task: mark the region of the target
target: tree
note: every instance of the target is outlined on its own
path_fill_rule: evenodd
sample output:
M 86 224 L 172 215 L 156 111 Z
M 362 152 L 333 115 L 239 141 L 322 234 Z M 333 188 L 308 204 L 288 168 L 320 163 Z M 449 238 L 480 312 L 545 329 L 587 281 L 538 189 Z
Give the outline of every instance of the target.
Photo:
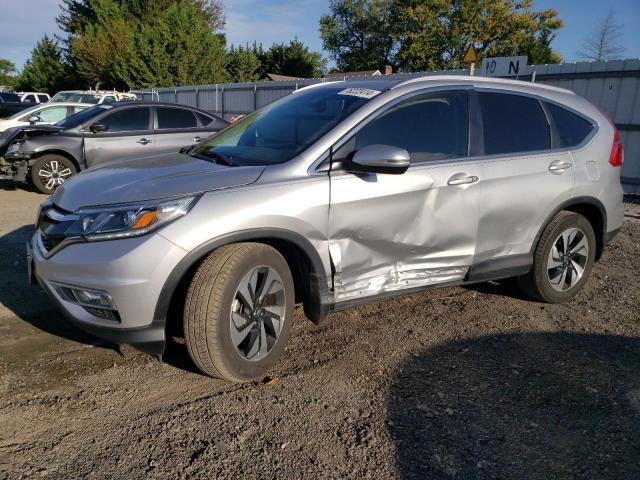
M 325 49 L 329 50 L 340 69 L 359 70 L 381 68 L 388 64 L 401 71 L 413 71 L 461 68 L 463 51 L 469 43 L 474 43 L 480 57 L 508 55 L 514 55 L 527 50 L 540 56 L 551 57 L 550 44 L 562 23 L 555 10 L 532 11 L 532 0 L 331 0 L 330 6 L 331 14 L 322 17 L 320 25 L 321 35 Z
M 0 58 L 0 86 L 9 87 L 13 86 L 16 80 L 15 72 L 16 72 L 15 64 L 9 60 Z
M 54 93 L 60 88 L 65 77 L 65 67 L 62 61 L 62 52 L 56 40 L 52 39 L 45 34 L 43 38 L 37 42 L 36 46 L 32 51 L 30 59 L 26 62 L 15 87 L 21 90 L 30 90 L 42 92 Z
M 557 30 L 563 26 L 563 22 L 557 17 L 558 13 L 554 10 L 547 10 L 536 14 L 536 27 L 535 31 L 531 32 L 530 36 L 521 46 L 517 55 L 527 55 L 529 64 L 535 65 L 548 64 L 555 64 L 563 62 L 563 57 L 551 48 L 551 42 L 555 39 Z
M 593 33 L 584 39 L 581 50 L 577 53 L 578 57 L 587 60 L 596 61 L 611 60 L 620 59 L 627 49 L 619 43 L 623 25 L 616 23 L 615 12 L 611 7 L 604 18 L 599 19 L 597 27 Z
M 237 82 L 253 82 L 261 79 L 260 74 L 261 62 L 254 50 L 247 47 L 239 46 L 237 49 L 232 46 L 228 53 L 228 63 L 227 70 L 232 81 Z
M 227 80 L 225 43 L 224 36 L 212 30 L 225 25 L 220 2 L 203 0 L 127 0 L 94 0 L 88 1 L 66 0 L 65 10 L 58 20 L 62 29 L 68 33 L 69 59 L 81 76 L 92 84 L 99 83 L 103 86 L 122 89 L 155 86 L 170 86 L 184 84 L 203 84 Z
M 226 69 L 226 52 L 224 36 L 215 34 L 195 1 L 176 2 L 161 12 L 145 18 L 138 25 L 132 37 L 135 48 L 128 48 L 120 61 L 116 66 L 116 72 L 129 88 L 141 87 L 204 84 L 223 82 L 229 79 Z
M 320 20 L 320 32 L 324 49 L 329 51 L 335 60 L 338 70 L 347 71 L 353 71 L 379 69 L 388 64 L 393 64 L 397 46 L 396 37 L 398 28 L 397 14 L 393 0 L 331 0 L 329 6 L 330 14 L 322 16 Z
M 273 44 L 268 50 L 264 51 L 261 45 L 258 47 L 254 44 L 253 50 L 260 61 L 260 77 L 265 79 L 268 73 L 304 78 L 319 77 L 323 75 L 326 66 L 326 62 L 320 53 L 311 51 L 300 41 L 296 38 L 288 44 Z

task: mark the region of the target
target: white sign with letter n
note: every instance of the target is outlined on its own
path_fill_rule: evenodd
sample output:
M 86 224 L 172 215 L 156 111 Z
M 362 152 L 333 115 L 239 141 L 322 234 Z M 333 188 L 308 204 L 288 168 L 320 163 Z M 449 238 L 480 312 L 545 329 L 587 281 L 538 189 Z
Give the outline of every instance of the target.
M 482 60 L 481 74 L 485 76 L 503 77 L 510 76 L 516 76 L 526 74 L 527 56 L 515 56 L 513 57 L 498 57 L 486 58 Z

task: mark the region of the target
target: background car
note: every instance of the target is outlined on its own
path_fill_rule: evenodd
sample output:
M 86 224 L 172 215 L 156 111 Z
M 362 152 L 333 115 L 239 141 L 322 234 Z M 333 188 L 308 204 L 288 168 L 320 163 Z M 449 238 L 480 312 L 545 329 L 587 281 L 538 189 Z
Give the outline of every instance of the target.
M 74 94 L 82 93 L 82 90 L 67 90 L 63 91 L 58 91 L 55 95 L 48 101 L 52 103 L 60 102 L 64 102 L 68 101 L 71 96 L 76 95 Z
M 19 96 L 13 92 L 0 92 L 0 118 L 8 117 L 16 113 L 29 108 L 30 105 L 21 101 Z
M 206 111 L 190 107 L 168 103 L 134 101 L 97 105 L 69 117 L 54 125 L 39 125 L 10 129 L 3 133 L 0 144 L 0 153 L 8 164 L 7 171 L 16 181 L 31 180 L 37 189 L 43 193 L 51 194 L 58 186 L 78 171 L 106 162 L 126 157 L 141 156 L 162 151 L 176 151 L 181 148 L 198 142 L 227 126 L 228 122 Z
M 55 104 L 47 103 L 37 105 L 19 112 L 5 119 L 0 119 L 0 133 L 10 127 L 23 126 L 33 124 L 54 124 L 91 106 L 90 104 L 81 104 L 64 102 L 56 102 Z
M 29 103 L 44 103 L 49 102 L 50 98 L 49 94 L 41 92 L 16 92 L 22 102 Z
M 135 94 L 118 92 L 114 91 L 110 92 L 90 91 L 86 91 L 82 92 L 78 92 L 70 96 L 67 101 L 72 102 L 94 104 L 113 103 L 120 101 L 128 101 L 137 100 L 137 96 Z

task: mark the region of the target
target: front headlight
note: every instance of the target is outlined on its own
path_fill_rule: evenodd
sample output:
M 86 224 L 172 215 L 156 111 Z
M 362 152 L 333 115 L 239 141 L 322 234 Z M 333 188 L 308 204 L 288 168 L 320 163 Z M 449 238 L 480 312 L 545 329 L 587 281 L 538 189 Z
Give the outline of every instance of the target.
M 133 237 L 146 234 L 185 215 L 196 202 L 198 196 L 192 196 L 162 201 L 154 201 L 98 207 L 83 208 L 73 213 L 78 217 L 72 230 L 80 235 L 87 241 L 107 240 Z
M 10 154 L 18 151 L 19 147 L 19 144 L 17 143 L 13 143 L 11 144 L 10 144 L 6 151 L 6 154 Z

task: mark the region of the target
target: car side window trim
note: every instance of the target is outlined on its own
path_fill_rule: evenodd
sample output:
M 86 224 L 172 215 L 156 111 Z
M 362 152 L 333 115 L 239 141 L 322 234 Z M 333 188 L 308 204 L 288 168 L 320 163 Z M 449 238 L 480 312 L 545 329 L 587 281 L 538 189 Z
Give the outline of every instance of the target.
M 429 93 L 462 91 L 469 92 L 474 88 L 470 85 L 457 85 L 453 86 L 430 87 L 409 92 L 390 101 L 363 119 L 341 138 L 335 142 L 331 148 L 331 153 L 328 157 L 323 155 L 312 164 L 308 170 L 312 174 L 316 173 L 325 175 L 327 171 L 327 166 L 323 164 L 332 161 L 332 157 L 340 148 L 353 139 L 356 134 L 370 123 L 398 104 L 413 97 Z M 469 129 L 467 140 L 468 144 L 467 151 L 467 156 L 461 157 L 456 157 L 433 160 L 416 161 L 411 163 L 411 167 L 427 165 L 436 165 L 446 163 L 452 163 L 470 160 L 469 153 L 469 143 L 471 136 L 471 132 Z M 469 93 L 467 99 L 468 129 L 472 126 L 469 120 L 470 111 L 469 98 Z
M 471 158 L 484 160 L 517 157 L 528 157 L 546 155 L 550 153 L 558 153 L 578 150 L 583 148 L 591 142 L 599 130 L 599 125 L 592 119 L 584 114 L 573 109 L 561 103 L 542 96 L 526 92 L 499 89 L 487 87 L 474 87 L 474 96 L 477 97 L 477 93 L 485 92 L 492 93 L 498 93 L 510 95 L 516 95 L 533 98 L 539 101 L 549 122 L 548 112 L 544 107 L 544 102 L 548 102 L 565 109 L 570 112 L 575 114 L 584 119 L 592 125 L 592 130 L 579 145 L 568 147 L 561 147 L 555 148 L 553 142 L 554 134 L 557 135 L 554 131 L 554 124 L 549 123 L 549 125 L 552 143 L 549 149 L 515 152 L 496 154 L 484 154 L 484 148 L 481 149 L 482 154 Z M 476 101 L 474 108 L 478 110 L 481 131 L 483 131 L 481 112 L 479 102 Z

